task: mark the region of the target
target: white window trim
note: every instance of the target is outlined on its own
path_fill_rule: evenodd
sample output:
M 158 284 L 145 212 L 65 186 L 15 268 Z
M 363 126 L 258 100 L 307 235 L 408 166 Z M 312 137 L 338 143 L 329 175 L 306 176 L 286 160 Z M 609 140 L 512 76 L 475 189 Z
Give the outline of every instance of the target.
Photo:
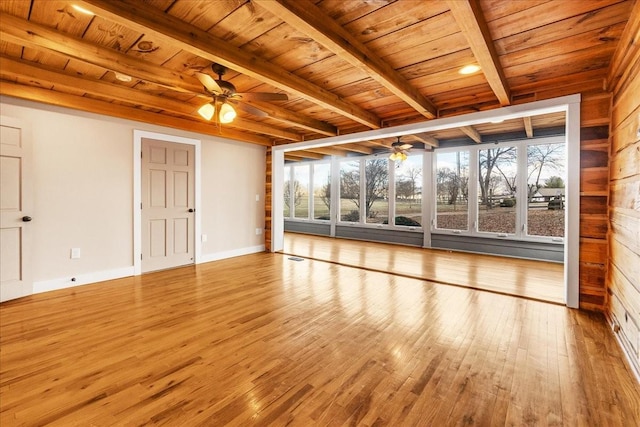
M 564 240 L 558 241 L 556 237 L 548 236 L 529 236 L 523 228 L 526 224 L 527 212 L 527 203 L 522 202 L 522 198 L 526 198 L 526 194 L 522 194 L 523 189 L 527 187 L 527 147 L 532 145 L 555 144 L 563 143 L 567 146 L 566 136 L 562 135 L 532 139 L 506 140 L 498 143 L 470 145 L 435 149 L 432 161 L 432 197 L 430 210 L 431 214 L 431 234 L 466 236 L 500 240 L 547 243 L 557 245 L 563 244 Z M 478 159 L 480 150 L 503 147 L 517 147 L 517 169 L 518 167 L 516 196 L 517 202 L 515 232 L 506 234 L 478 230 L 478 217 L 479 211 L 477 202 L 468 204 L 468 230 L 454 230 L 437 228 L 437 203 L 435 199 L 437 195 L 437 154 L 464 151 L 469 151 L 469 180 L 468 197 L 469 201 L 478 201 L 478 186 L 477 186 L 479 170 Z

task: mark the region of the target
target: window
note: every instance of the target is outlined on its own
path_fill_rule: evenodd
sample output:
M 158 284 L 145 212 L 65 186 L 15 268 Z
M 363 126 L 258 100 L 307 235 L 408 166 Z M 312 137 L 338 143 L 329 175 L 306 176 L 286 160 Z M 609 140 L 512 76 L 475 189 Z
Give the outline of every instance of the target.
M 478 218 L 477 231 L 486 232 L 502 234 L 516 234 L 516 208 L 517 160 L 517 149 L 511 145 L 502 147 L 480 150 L 478 156 L 479 160 L 478 193 Z
M 487 237 L 495 237 L 542 241 L 563 242 L 565 222 L 564 179 L 566 167 L 566 144 L 563 137 L 552 137 L 474 146 L 458 150 L 452 149 L 436 150 L 434 164 L 435 211 L 433 229 L 438 231 Z
M 313 219 L 322 220 L 330 220 L 331 187 L 330 174 L 330 164 L 326 163 L 317 163 L 312 165 L 313 169 Z
M 341 221 L 348 222 L 360 222 L 360 163 L 357 159 L 356 161 L 346 161 L 340 163 L 340 209 L 339 207 Z
M 565 190 L 564 186 L 565 146 L 564 142 L 563 143 L 549 144 L 528 145 L 527 150 L 527 234 L 531 236 L 547 236 L 560 238 L 564 236 L 564 218 Z
M 439 229 L 458 230 L 468 230 L 469 207 L 468 203 L 469 159 L 469 151 L 455 151 L 457 152 L 436 153 L 436 220 L 435 227 Z
M 379 224 L 384 223 L 388 223 L 389 203 L 388 195 L 389 191 L 389 161 L 386 157 L 382 159 L 371 159 L 365 161 L 365 201 L 366 205 L 365 216 L 365 222 Z
M 421 226 L 422 218 L 422 191 L 423 169 L 422 167 L 423 155 L 411 155 L 404 161 L 397 164 L 394 170 L 395 176 L 395 213 L 394 224 L 400 226 Z
M 294 166 L 293 171 L 294 178 L 291 184 L 291 191 L 294 204 L 294 217 L 296 218 L 309 219 L 309 166 L 307 163 L 306 165 Z

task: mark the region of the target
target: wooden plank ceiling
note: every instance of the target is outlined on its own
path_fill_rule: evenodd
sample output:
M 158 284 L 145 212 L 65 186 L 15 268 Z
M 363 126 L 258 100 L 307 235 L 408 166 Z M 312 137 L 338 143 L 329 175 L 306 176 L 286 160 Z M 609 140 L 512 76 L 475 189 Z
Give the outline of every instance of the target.
M 410 123 L 535 100 L 536 94 L 570 82 L 601 87 L 615 48 L 631 12 L 632 0 L 520 0 L 450 0 L 446 1 L 380 0 L 95 0 L 73 1 L 41 0 L 4 0 L 0 1 L 0 94 L 234 139 L 269 146 Z M 202 72 L 218 78 L 211 68 L 213 62 L 229 68 L 223 79 L 232 83 L 240 93 L 262 92 L 286 94 L 287 100 L 265 102 L 246 99 L 237 105 L 238 117 L 231 123 L 222 125 L 202 119 L 196 111 L 211 99 L 194 73 Z M 405 137 L 408 141 L 432 147 L 444 140 L 465 138 L 477 142 L 495 133 L 522 132 L 531 137 L 536 132 L 563 124 L 563 115 L 550 115 Z M 366 153 L 389 146 L 393 140 L 379 140 L 301 153 L 291 159 L 316 158 L 331 154 Z M 466 65 L 479 65 L 481 70 L 466 75 L 459 72 Z M 263 117 L 250 113 L 252 106 L 264 111 Z M 83 13 L 78 6 L 92 13 Z

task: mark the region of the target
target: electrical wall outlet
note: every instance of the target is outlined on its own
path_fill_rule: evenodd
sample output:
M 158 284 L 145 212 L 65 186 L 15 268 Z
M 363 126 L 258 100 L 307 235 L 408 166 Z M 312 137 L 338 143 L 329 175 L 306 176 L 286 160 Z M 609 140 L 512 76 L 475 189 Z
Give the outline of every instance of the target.
M 71 248 L 70 258 L 73 259 L 79 259 L 81 255 L 81 249 L 79 248 Z
M 208 238 L 207 234 L 202 234 L 201 237 L 201 241 L 203 242 L 207 242 Z
M 262 235 L 262 228 L 256 228 L 255 232 L 257 236 L 258 235 Z
M 256 194 L 255 198 L 256 202 L 260 201 L 260 195 L 258 194 Z

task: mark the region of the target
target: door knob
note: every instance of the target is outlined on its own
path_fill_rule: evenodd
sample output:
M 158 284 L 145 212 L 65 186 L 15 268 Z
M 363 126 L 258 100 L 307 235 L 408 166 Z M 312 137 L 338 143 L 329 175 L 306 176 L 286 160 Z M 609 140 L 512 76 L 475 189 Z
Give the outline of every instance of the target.
M 23 216 L 22 219 L 23 222 L 28 222 L 32 221 L 32 217 L 28 216 Z
M 187 211 L 191 213 L 196 211 L 194 210 L 196 209 L 191 208 Z

